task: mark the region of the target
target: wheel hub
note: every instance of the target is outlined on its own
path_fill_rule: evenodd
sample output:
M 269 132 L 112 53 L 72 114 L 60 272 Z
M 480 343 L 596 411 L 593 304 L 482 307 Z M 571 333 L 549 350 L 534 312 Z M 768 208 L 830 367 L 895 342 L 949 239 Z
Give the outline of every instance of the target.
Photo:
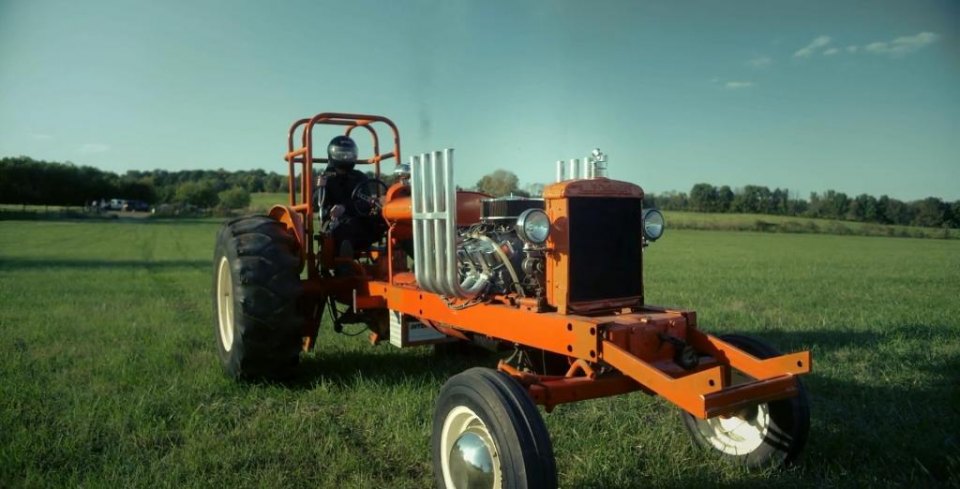
M 494 487 L 495 476 L 493 470 L 493 460 L 490 448 L 484 439 L 486 434 L 476 427 L 472 427 L 459 436 L 449 454 L 449 465 L 450 475 L 457 489 L 489 489 Z
M 461 405 L 453 408 L 447 415 L 441 433 L 441 464 L 445 486 L 449 489 L 502 489 L 500 456 L 491 434 L 486 426 L 473 410 L 465 406 Z
M 763 404 L 743 410 L 735 415 L 721 416 L 706 420 L 698 420 L 697 425 L 700 432 L 711 445 L 722 452 L 731 455 L 743 455 L 753 452 L 762 444 L 767 435 L 770 425 L 769 405 Z

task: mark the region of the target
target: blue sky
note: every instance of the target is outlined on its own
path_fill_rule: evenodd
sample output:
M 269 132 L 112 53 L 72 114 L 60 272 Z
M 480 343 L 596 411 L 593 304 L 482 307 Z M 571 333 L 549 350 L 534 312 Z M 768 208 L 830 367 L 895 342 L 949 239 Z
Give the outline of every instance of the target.
M 265 2 L 249 1 L 0 0 L 0 156 L 22 155 L 100 167 L 106 170 L 215 168 L 284 170 L 285 132 L 292 120 L 327 110 L 383 114 L 398 122 L 406 155 L 447 147 L 457 148 L 457 181 L 467 186 L 498 167 L 514 171 L 523 183 L 552 181 L 555 160 L 581 157 L 597 146 L 610 156 L 610 176 L 638 183 L 649 191 L 688 190 L 696 182 L 741 186 L 750 183 L 787 188 L 802 195 L 827 189 L 913 199 L 930 195 L 960 200 L 960 6 L 957 2 L 887 1 L 694 2 L 572 1 Z

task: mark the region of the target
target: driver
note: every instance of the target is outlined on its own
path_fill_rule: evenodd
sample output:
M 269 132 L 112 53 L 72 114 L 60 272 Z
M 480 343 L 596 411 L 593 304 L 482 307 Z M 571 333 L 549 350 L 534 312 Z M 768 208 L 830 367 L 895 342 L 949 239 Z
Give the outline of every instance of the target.
M 328 167 L 318 179 L 317 186 L 323 191 L 318 193 L 321 214 L 321 221 L 328 232 L 332 233 L 338 256 L 353 258 L 354 250 L 366 250 L 382 236 L 382 218 L 378 215 L 360 215 L 352 199 L 352 195 L 355 189 L 367 180 L 367 176 L 354 168 L 357 161 L 357 145 L 350 137 L 341 135 L 332 139 L 328 146 Z

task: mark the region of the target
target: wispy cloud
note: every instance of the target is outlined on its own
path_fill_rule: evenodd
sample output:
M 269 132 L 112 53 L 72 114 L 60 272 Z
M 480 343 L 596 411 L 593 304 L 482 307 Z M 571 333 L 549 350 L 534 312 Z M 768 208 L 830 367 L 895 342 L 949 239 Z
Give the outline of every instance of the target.
M 903 56 L 914 52 L 937 41 L 939 37 L 936 33 L 928 32 L 922 32 L 912 36 L 902 36 L 889 41 L 873 42 L 863 47 L 864 51 L 875 54 L 897 57 Z
M 102 153 L 110 150 L 110 146 L 105 144 L 99 143 L 85 143 L 77 150 L 81 153 L 88 154 Z
M 765 56 L 757 56 L 747 61 L 747 65 L 751 66 L 755 68 L 759 68 L 767 66 L 772 63 L 772 58 Z
M 818 54 L 825 56 L 833 56 L 841 54 L 851 54 L 866 53 L 896 57 L 904 56 L 917 51 L 937 41 L 940 35 L 930 32 L 922 32 L 915 35 L 899 37 L 889 41 L 879 41 L 870 43 L 863 46 L 849 45 L 842 47 L 829 46 L 831 42 L 831 38 L 825 35 L 817 37 L 806 46 L 795 52 L 793 56 L 799 58 L 806 58 Z
M 820 49 L 831 43 L 831 37 L 824 35 L 822 35 L 812 40 L 807 46 L 800 49 L 794 53 L 793 57 L 809 57 L 814 54 Z
M 750 81 L 728 81 L 724 84 L 724 88 L 733 90 L 750 88 L 756 85 Z
M 48 141 L 53 139 L 53 136 L 48 134 L 42 133 L 28 133 L 28 136 L 33 139 L 37 141 Z

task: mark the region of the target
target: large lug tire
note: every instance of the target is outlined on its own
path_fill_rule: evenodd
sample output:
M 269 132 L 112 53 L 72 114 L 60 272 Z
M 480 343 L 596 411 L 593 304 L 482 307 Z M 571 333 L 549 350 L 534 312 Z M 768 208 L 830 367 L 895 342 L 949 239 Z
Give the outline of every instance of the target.
M 302 291 L 299 273 L 300 264 L 296 241 L 281 223 L 266 217 L 246 217 L 226 222 L 219 232 L 214 255 L 213 295 L 214 329 L 219 357 L 226 373 L 232 377 L 245 380 L 281 380 L 289 377 L 295 372 L 302 343 L 301 328 L 303 321 L 298 311 L 298 304 Z
M 805 445 L 809 429 L 809 409 L 806 391 L 801 381 L 797 379 L 798 394 L 794 397 L 760 404 L 742 411 L 735 416 L 720 416 L 704 420 L 695 417 L 686 412 L 682 413 L 683 421 L 695 444 L 706 449 L 718 451 L 725 457 L 751 468 L 785 466 L 796 460 Z M 777 349 L 756 338 L 740 335 L 724 335 L 720 339 L 758 358 L 768 358 L 781 355 Z M 730 381 L 734 385 L 748 378 L 734 370 Z
M 483 488 L 510 488 L 514 489 L 553 488 L 557 485 L 554 455 L 548 432 L 536 406 L 526 391 L 514 379 L 493 370 L 484 368 L 471 368 L 449 379 L 440 391 L 433 419 L 432 454 L 437 487 L 444 489 Z

